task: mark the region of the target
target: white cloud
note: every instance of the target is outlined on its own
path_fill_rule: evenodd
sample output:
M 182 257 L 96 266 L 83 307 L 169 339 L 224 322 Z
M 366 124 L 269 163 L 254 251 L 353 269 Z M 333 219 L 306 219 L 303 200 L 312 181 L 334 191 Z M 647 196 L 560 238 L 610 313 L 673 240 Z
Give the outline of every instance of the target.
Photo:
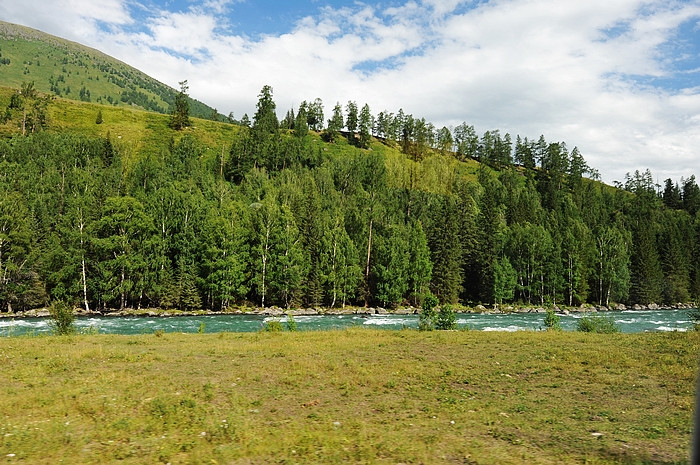
M 631 77 L 673 77 L 674 55 L 668 56 L 668 44 L 682 23 L 700 18 L 698 1 L 673 3 L 665 0 L 591 0 L 584 2 L 563 2 L 555 0 L 496 0 L 484 3 L 455 0 L 413 0 L 391 8 L 359 3 L 341 8 L 322 7 L 315 15 L 303 18 L 285 34 L 263 36 L 257 39 L 224 33 L 228 21 L 225 15 L 236 1 L 209 0 L 182 11 L 155 11 L 146 19 L 141 32 L 133 33 L 118 26 L 133 23 L 125 0 L 102 2 L 99 8 L 84 0 L 61 0 L 46 8 L 31 1 L 21 3 L 0 0 L 0 17 L 80 41 L 100 49 L 175 87 L 178 81 L 188 79 L 192 96 L 235 116 L 253 112 L 258 92 L 264 84 L 272 84 L 280 114 L 305 99 L 322 98 L 328 114 L 336 101 L 368 102 L 375 114 L 382 110 L 397 111 L 400 107 L 439 126 L 468 122 L 481 131 L 498 128 L 503 132 L 566 141 L 570 148 L 578 146 L 591 165 L 599 169 L 605 180 L 623 179 L 625 173 L 649 167 L 660 179 L 698 174 L 697 149 L 700 145 L 700 85 L 677 92 L 640 84 Z M 113 26 L 108 33 L 98 29 L 95 21 L 107 21 Z
M 113 25 L 126 25 L 132 22 L 125 0 L 105 0 L 98 2 L 91 0 L 22 1 L 7 0 L 0 0 L 0 19 L 28 26 L 66 38 L 82 42 L 95 40 L 98 32 L 97 21 Z
M 194 56 L 205 51 L 213 42 L 213 31 L 216 26 L 216 20 L 213 16 L 191 12 L 186 13 L 167 13 L 152 20 L 148 27 L 151 33 L 149 44 L 156 47 L 161 47 L 182 54 Z

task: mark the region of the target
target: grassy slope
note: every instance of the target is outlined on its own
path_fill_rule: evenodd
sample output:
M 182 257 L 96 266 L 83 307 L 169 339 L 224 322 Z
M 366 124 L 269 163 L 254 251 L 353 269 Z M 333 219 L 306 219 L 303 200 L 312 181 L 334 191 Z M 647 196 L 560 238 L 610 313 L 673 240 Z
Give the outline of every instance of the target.
M 102 463 L 122 460 L 126 463 L 360 463 L 683 463 L 688 460 L 695 374 L 700 337 L 697 333 L 595 335 L 579 333 L 520 333 L 383 331 L 354 329 L 331 332 L 184 335 L 30 337 L 0 338 L 1 384 L 0 457 L 32 463 L 56 463 L 61 459 L 83 463 Z
M 90 91 L 91 102 L 110 104 L 107 100 L 108 96 L 116 106 L 129 107 L 133 105 L 121 101 L 122 92 L 131 89 L 143 92 L 162 112 L 168 112 L 170 105 L 163 97 L 174 98 L 175 90 L 149 77 L 143 73 L 111 57 L 91 48 L 29 28 L 0 21 L 0 56 L 10 59 L 10 65 L 0 65 L 0 85 L 17 88 L 24 82 L 34 81 L 37 89 L 42 92 L 53 95 L 56 91 L 51 88 L 50 77 L 54 80 L 61 97 L 80 100 L 80 88 L 84 87 Z M 212 108 L 193 99 L 191 105 L 192 115 L 211 116 Z
M 112 141 L 120 150 L 127 164 L 149 153 L 160 154 L 162 150 L 166 150 L 172 137 L 177 140 L 185 134 L 192 134 L 205 146 L 205 156 L 219 156 L 223 147 L 227 155 L 233 137 L 239 130 L 238 126 L 196 118 L 191 118 L 193 126 L 183 131 L 175 131 L 169 128 L 170 116 L 146 111 L 135 108 L 121 107 L 76 101 L 54 97 L 48 108 L 50 131 L 74 133 L 92 137 L 110 137 Z M 4 109 L 9 103 L 10 96 L 15 90 L 7 87 L 0 87 L 0 109 Z M 19 133 L 18 128 L 12 122 L 0 126 L 0 134 L 8 137 Z M 98 112 L 102 113 L 104 123 L 97 125 L 96 119 Z
M 183 131 L 174 131 L 168 127 L 170 116 L 133 108 L 97 104 L 54 97 L 48 107 L 50 131 L 71 132 L 93 137 L 110 137 L 114 144 L 119 148 L 127 168 L 139 158 L 151 153 L 157 155 L 166 150 L 172 138 L 176 141 L 185 134 L 190 134 L 197 138 L 205 149 L 203 157 L 207 159 L 218 159 L 223 150 L 226 157 L 233 140 L 241 130 L 239 126 L 192 117 L 192 126 Z M 420 162 L 410 161 L 395 145 L 389 145 L 373 139 L 371 147 L 372 151 L 381 153 L 385 156 L 389 182 L 392 187 L 414 189 L 443 194 L 449 192 L 454 177 L 462 177 L 467 180 L 475 180 L 479 163 L 473 160 L 459 162 L 452 157 L 434 153 Z M 313 148 L 320 147 L 325 157 L 341 157 L 356 153 L 359 149 L 349 144 L 344 137 L 339 137 L 337 142 L 330 144 L 323 142 L 319 134 L 310 132 L 308 137 Z M 4 111 L 14 90 L 8 87 L 0 87 L 0 111 Z M 15 124 L 11 122 L 0 126 L 0 136 L 10 136 L 19 132 Z M 95 123 L 98 112 L 102 113 L 104 122 L 99 125 Z

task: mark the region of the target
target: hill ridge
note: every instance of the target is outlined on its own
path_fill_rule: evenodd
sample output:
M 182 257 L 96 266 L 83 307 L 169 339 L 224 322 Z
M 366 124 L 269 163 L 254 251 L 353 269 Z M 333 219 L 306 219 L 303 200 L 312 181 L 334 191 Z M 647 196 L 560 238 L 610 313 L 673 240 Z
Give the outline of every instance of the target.
M 0 21 L 0 85 L 17 88 L 24 82 L 34 81 L 37 89 L 42 92 L 74 100 L 102 103 L 118 106 L 134 106 L 160 113 L 168 113 L 174 102 L 176 90 L 136 68 L 97 49 L 26 26 Z M 215 109 L 197 100 L 190 98 L 191 115 L 198 117 L 224 119 Z

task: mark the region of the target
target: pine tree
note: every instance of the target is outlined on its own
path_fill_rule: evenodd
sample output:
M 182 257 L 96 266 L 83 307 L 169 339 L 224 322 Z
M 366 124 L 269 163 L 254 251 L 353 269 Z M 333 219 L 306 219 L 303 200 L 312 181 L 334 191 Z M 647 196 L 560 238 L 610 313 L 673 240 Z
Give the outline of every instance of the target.
M 408 273 L 409 263 L 408 242 L 405 229 L 398 225 L 391 225 L 379 234 L 376 235 L 375 244 L 375 254 L 374 275 L 376 279 L 376 298 L 385 306 L 395 306 L 402 301 L 409 288 L 409 278 Z
M 463 253 L 460 235 L 460 216 L 455 199 L 451 197 L 442 197 L 434 207 L 431 222 L 431 226 L 428 233 L 430 250 L 430 255 L 432 262 L 432 280 L 431 284 L 432 292 L 444 303 L 456 303 L 462 288 L 463 277 L 461 268 Z
M 408 238 L 409 261 L 408 266 L 408 283 L 410 292 L 414 305 L 419 306 L 423 298 L 429 290 L 429 286 L 432 278 L 433 264 L 432 264 L 426 236 L 424 232 L 420 221 L 414 221 L 409 231 Z
M 333 142 L 335 141 L 344 125 L 343 118 L 341 103 L 337 103 L 333 111 L 333 117 L 329 119 L 326 131 L 324 133 L 324 139 L 329 142 Z
M 359 147 L 364 148 L 369 148 L 370 144 L 371 137 L 372 119 L 369 106 L 365 104 L 360 111 L 359 120 L 358 125 L 359 123 L 359 139 L 358 143 Z
M 190 126 L 189 113 L 189 97 L 187 93 L 189 89 L 187 80 L 179 82 L 180 90 L 176 95 L 173 109 L 171 115 L 170 126 L 176 130 L 180 130 Z

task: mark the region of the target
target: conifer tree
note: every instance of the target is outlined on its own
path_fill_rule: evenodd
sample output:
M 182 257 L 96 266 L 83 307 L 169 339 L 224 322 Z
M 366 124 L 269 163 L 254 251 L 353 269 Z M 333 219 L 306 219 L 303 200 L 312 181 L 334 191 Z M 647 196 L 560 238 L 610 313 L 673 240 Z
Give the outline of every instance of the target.
M 324 138 L 329 142 L 333 142 L 335 141 L 344 125 L 343 118 L 341 103 L 337 103 L 334 108 L 332 118 L 328 120 L 327 130 L 324 133 Z
M 189 113 L 189 97 L 187 93 L 189 89 L 187 80 L 179 82 L 180 90 L 176 95 L 174 105 L 171 114 L 170 126 L 176 130 L 180 130 L 190 126 Z
M 372 117 L 369 106 L 366 103 L 362 108 L 360 112 L 358 124 L 359 134 L 359 139 L 358 143 L 360 148 L 369 148 L 371 136 L 372 121 Z

